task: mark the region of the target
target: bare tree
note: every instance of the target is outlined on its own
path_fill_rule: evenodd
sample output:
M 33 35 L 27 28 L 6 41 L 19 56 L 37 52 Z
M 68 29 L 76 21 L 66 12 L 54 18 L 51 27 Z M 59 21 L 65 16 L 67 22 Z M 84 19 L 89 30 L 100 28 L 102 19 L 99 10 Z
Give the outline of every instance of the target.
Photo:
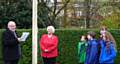
M 56 1 L 58 0 L 53 0 L 53 2 L 49 2 L 52 0 L 42 0 L 37 4 L 39 5 L 40 4 L 44 4 L 40 6 L 37 7 L 43 7 L 41 6 L 45 7 L 44 10 L 45 8 L 48 12 L 46 19 L 48 19 L 47 24 L 47 25 L 45 23 L 42 19 L 41 22 L 45 28 L 46 27 L 48 25 L 55 25 L 53 26 L 57 27 L 56 21 L 57 23 L 56 19 L 60 13 L 68 4 L 70 0 L 65 0 L 64 3 L 60 2 Z M 58 6 L 58 4 L 61 4 L 61 6 Z

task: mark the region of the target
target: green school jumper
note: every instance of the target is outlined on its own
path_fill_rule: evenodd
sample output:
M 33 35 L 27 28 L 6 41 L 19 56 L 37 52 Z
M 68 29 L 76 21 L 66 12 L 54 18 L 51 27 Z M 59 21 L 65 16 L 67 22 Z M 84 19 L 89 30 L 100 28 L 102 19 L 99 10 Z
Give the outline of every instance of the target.
M 84 63 L 85 61 L 86 53 L 87 43 L 84 41 L 80 42 L 78 44 L 78 62 L 80 63 Z

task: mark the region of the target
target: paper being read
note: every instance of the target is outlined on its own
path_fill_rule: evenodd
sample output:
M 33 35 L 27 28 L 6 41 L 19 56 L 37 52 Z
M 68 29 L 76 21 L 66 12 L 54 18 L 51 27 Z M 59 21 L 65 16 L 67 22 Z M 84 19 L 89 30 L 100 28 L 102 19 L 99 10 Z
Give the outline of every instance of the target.
M 20 40 L 21 41 L 26 41 L 26 40 L 30 33 L 28 32 L 23 32 L 21 37 Z

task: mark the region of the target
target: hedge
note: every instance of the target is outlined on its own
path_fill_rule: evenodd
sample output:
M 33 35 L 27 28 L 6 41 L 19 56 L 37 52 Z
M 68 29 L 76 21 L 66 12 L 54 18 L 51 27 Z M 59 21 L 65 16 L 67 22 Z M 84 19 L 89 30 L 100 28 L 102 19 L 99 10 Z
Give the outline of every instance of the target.
M 60 64 L 77 64 L 78 60 L 77 62 L 77 45 L 80 39 L 78 38 L 83 34 L 87 34 L 85 33 L 92 30 L 70 30 L 69 29 L 63 30 L 58 29 L 57 31 L 56 29 L 55 35 L 57 35 L 59 39 L 59 46 L 58 44 L 59 55 L 57 59 L 57 62 Z M 20 60 L 19 64 L 32 64 L 32 39 L 30 38 L 32 38 L 31 34 L 32 36 L 32 31 L 30 30 L 26 30 L 22 29 L 24 30 L 17 30 L 19 35 L 23 34 L 21 33 L 25 31 L 30 32 L 30 36 L 27 40 L 26 42 L 22 42 L 21 44 L 22 56 Z M 120 31 L 119 29 L 117 30 L 109 30 L 112 34 L 116 40 L 117 42 L 117 56 L 115 60 L 115 64 L 116 64 L 120 63 L 119 60 L 120 62 L 119 58 L 120 60 L 120 50 L 119 52 L 120 48 L 120 43 L 119 45 L 120 41 Z M 1 44 L 2 45 L 1 41 L 1 37 L 2 33 L 4 30 L 0 30 L 0 64 L 3 64 L 2 54 L 1 50 L 2 50 L 1 46 L 2 48 Z M 38 42 L 38 64 L 42 64 L 42 59 L 40 55 L 40 51 L 39 44 Z M 43 33 L 47 33 L 46 30 L 39 30 L 38 35 L 38 41 Z M 94 31 L 98 34 L 98 30 L 93 30 Z
M 27 41 L 23 42 L 21 42 L 21 45 L 22 55 L 20 59 L 19 64 L 32 64 L 32 38 L 31 40 L 32 36 L 31 37 L 32 33 L 31 29 L 26 29 L 28 30 L 24 29 L 21 29 L 23 30 L 18 29 L 17 31 L 20 37 L 22 34 L 22 32 L 30 32 L 30 36 L 28 37 Z M 1 40 L 2 34 L 4 30 L 0 29 L 0 64 L 3 64 L 3 59 L 1 49 L 2 51 L 2 45 L 1 47 L 2 43 Z
M 59 53 L 59 56 L 57 58 L 57 63 L 62 64 L 78 64 L 77 55 L 77 45 L 80 39 L 80 36 L 87 33 L 88 31 L 92 31 L 90 30 L 69 30 L 71 29 L 62 30 L 58 29 L 57 31 L 56 29 L 55 35 L 57 35 L 59 39 L 58 49 Z M 119 45 L 120 41 L 120 30 L 118 29 L 116 30 L 109 30 L 112 34 L 117 42 L 117 56 L 115 60 L 115 64 L 116 64 L 120 63 L 120 50 L 119 52 L 120 48 L 120 43 Z M 39 42 L 38 45 L 38 63 L 40 64 L 44 63 L 42 61 L 41 55 L 40 57 L 40 53 Z M 40 40 L 41 35 L 48 32 L 45 31 L 47 30 L 41 30 L 43 29 L 39 30 L 39 37 L 38 37 Z M 94 31 L 97 33 L 97 39 L 98 37 L 99 30 L 91 30 Z

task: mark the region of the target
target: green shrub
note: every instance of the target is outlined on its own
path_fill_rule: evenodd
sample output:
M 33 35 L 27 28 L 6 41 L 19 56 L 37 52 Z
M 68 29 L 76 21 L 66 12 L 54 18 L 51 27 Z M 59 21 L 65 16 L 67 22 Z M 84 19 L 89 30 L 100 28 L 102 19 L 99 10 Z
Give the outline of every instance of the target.
M 78 60 L 77 62 L 77 45 L 80 39 L 80 36 L 87 33 L 88 31 L 92 31 L 90 30 L 72 30 L 66 29 L 68 30 L 56 30 L 55 35 L 57 35 L 59 39 L 58 49 L 59 51 L 59 55 L 57 59 L 57 62 L 61 64 L 77 64 Z M 117 56 L 115 62 L 115 64 L 118 64 L 120 60 L 119 61 L 120 57 L 120 51 L 119 53 L 120 47 L 120 43 L 119 45 L 120 41 L 119 42 L 120 38 L 120 30 L 110 30 L 110 31 L 113 35 L 115 38 L 117 42 L 117 51 L 118 49 Z M 38 51 L 39 49 L 38 54 L 38 62 L 41 63 L 42 63 L 42 59 L 40 55 L 40 49 L 38 44 Z M 41 35 L 44 33 L 46 33 L 46 31 L 44 30 L 39 30 L 39 34 L 38 38 L 40 39 Z M 98 35 L 99 31 L 97 30 L 92 30 L 94 31 L 97 33 L 97 37 L 98 39 Z
M 57 62 L 61 64 L 77 64 L 77 45 L 80 39 L 80 36 L 84 34 L 87 34 L 85 33 L 91 30 L 56 30 L 55 34 L 58 36 L 59 40 L 58 51 L 59 49 L 59 57 L 57 58 Z M 30 38 L 32 38 L 31 34 L 32 36 L 31 30 L 17 30 L 19 35 L 23 34 L 21 33 L 25 31 L 30 32 L 30 36 L 26 42 L 22 42 L 21 44 L 22 50 L 22 56 L 20 60 L 19 64 L 32 64 L 32 39 Z M 110 31 L 115 38 L 117 42 L 117 56 L 115 62 L 115 64 L 118 64 L 119 63 L 120 55 L 120 50 L 119 52 L 120 48 L 120 43 L 119 45 L 120 41 L 120 30 L 110 30 Z M 2 46 L 1 42 L 1 38 L 3 30 L 0 30 L 0 64 L 4 64 L 2 63 L 3 61 L 1 51 L 1 44 Z M 42 64 L 42 57 L 41 59 L 40 53 L 39 42 L 38 45 L 38 63 Z M 39 39 L 43 33 L 47 33 L 46 32 L 45 30 L 39 30 L 38 35 L 38 41 Z M 97 34 L 97 38 L 98 36 L 98 30 L 92 30 L 95 31 Z
M 17 31 L 20 37 L 22 34 L 22 32 L 30 32 L 30 36 L 28 37 L 27 41 L 23 42 L 21 42 L 21 48 L 22 54 L 19 64 L 32 64 L 32 39 L 30 38 L 32 38 L 31 34 L 32 36 L 32 31 L 28 29 L 27 30 L 25 29 L 21 30 L 17 30 Z M 3 60 L 1 50 L 2 50 L 2 46 L 1 45 L 2 45 L 1 41 L 2 33 L 4 30 L 0 30 L 0 60 L 0 64 L 3 64 Z

